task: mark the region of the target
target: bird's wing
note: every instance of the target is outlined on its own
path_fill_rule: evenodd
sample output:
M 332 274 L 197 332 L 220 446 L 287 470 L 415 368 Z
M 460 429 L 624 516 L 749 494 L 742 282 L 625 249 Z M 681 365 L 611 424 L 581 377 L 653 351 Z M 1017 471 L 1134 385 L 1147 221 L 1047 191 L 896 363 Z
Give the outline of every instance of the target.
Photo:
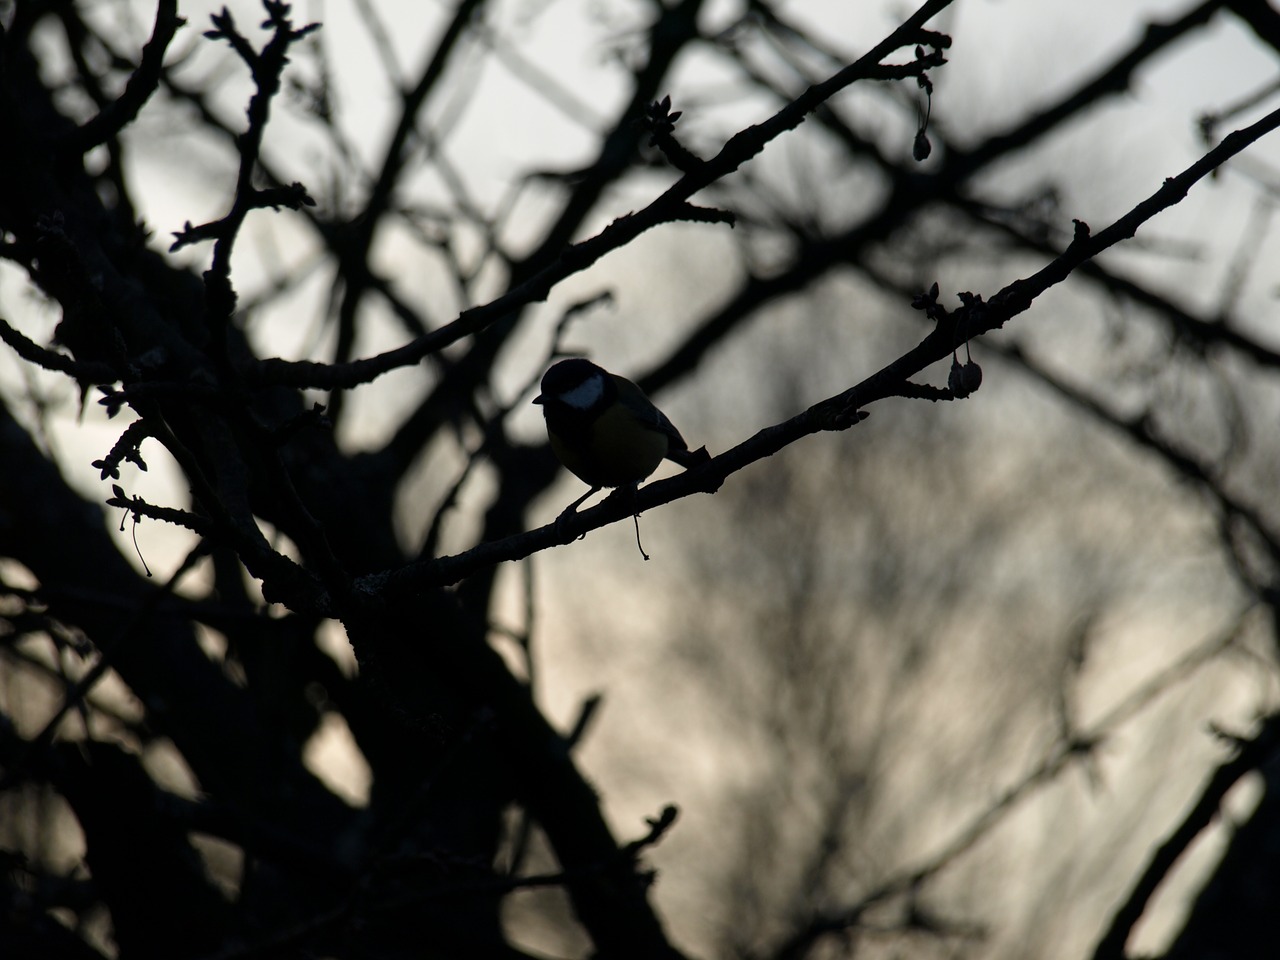
M 687 450 L 687 444 L 679 431 L 658 407 L 653 404 L 639 387 L 627 379 L 614 375 L 614 379 L 617 385 L 619 401 L 639 420 L 666 435 L 671 449 L 677 451 Z

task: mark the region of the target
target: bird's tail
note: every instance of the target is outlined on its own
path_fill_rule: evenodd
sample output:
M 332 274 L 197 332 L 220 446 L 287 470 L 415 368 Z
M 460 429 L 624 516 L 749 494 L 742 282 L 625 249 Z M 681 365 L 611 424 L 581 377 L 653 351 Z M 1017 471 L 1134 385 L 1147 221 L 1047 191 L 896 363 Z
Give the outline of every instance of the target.
M 709 461 L 711 457 L 704 445 L 696 450 L 678 449 L 673 448 L 668 451 L 667 458 L 686 469 L 691 469 Z

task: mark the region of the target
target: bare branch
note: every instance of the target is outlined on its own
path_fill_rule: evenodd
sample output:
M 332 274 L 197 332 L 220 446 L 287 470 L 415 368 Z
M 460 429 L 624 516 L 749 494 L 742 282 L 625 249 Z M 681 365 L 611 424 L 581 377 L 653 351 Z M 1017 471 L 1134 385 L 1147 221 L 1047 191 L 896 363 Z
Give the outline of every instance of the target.
M 131 76 L 121 96 L 103 109 L 94 117 L 60 140 L 56 147 L 81 154 L 117 136 L 126 126 L 134 121 L 147 101 L 159 86 L 164 56 L 177 30 L 187 22 L 177 14 L 177 0 L 159 0 L 152 36 L 144 47 L 138 67 Z
M 1260 730 L 1251 738 L 1236 743 L 1237 753 L 1233 758 L 1219 766 L 1205 785 L 1200 796 L 1182 822 L 1156 850 L 1126 900 L 1114 914 L 1110 925 L 1093 952 L 1093 960 L 1122 960 L 1126 957 L 1125 944 L 1151 898 L 1182 855 L 1218 814 L 1225 795 L 1242 777 L 1266 763 L 1280 750 L 1280 714 L 1273 714 L 1262 721 Z

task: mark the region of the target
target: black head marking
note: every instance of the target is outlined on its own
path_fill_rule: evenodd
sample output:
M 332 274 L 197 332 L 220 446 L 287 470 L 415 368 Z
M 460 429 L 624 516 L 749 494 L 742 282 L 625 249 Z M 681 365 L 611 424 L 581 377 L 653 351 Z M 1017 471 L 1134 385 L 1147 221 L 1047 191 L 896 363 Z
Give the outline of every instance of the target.
M 554 408 L 559 408 L 567 412 L 584 413 L 610 403 L 617 394 L 611 375 L 597 365 L 583 358 L 571 358 L 557 363 L 548 370 L 542 379 L 540 387 L 542 393 L 532 402 L 544 405 L 544 411 Z

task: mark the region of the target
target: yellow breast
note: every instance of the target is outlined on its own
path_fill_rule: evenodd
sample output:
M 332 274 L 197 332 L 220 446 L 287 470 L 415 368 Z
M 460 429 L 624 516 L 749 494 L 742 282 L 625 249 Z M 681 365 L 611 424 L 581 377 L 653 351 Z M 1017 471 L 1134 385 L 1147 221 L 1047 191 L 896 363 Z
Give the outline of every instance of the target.
M 615 487 L 640 482 L 653 473 L 668 451 L 668 437 L 644 424 L 622 405 L 615 404 L 595 420 L 584 433 L 583 444 L 572 449 L 554 434 L 550 438 L 553 451 L 568 469 L 591 486 Z

